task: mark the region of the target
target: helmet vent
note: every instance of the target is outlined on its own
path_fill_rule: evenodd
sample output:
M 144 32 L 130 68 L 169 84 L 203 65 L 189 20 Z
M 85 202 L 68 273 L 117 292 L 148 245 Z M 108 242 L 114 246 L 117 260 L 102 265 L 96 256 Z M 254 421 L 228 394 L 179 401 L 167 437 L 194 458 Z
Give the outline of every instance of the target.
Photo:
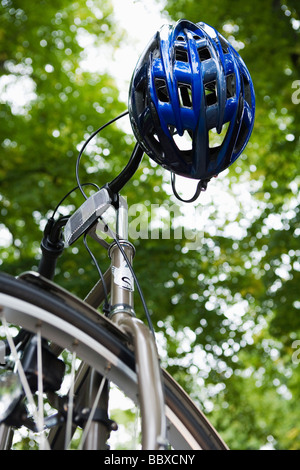
M 231 74 L 226 77 L 227 91 L 227 99 L 230 98 L 234 97 L 236 93 L 236 88 L 235 75 Z
M 211 106 L 216 104 L 217 102 L 217 96 L 216 81 L 213 81 L 208 83 L 204 85 L 205 90 L 205 94 L 206 102 L 207 106 Z
M 252 106 L 252 104 L 251 91 L 249 82 L 247 78 L 243 73 L 242 75 L 244 90 L 244 94 L 245 100 L 248 104 L 251 108 Z
M 158 99 L 162 102 L 169 103 L 170 101 L 167 87 L 166 82 L 164 79 L 159 78 L 155 78 L 155 86 Z
M 188 55 L 187 51 L 183 50 L 179 48 L 176 48 L 175 53 L 175 58 L 177 61 L 186 62 L 187 64 L 188 60 Z
M 209 49 L 207 47 L 203 47 L 198 49 L 198 53 L 200 61 L 202 62 L 211 58 L 211 55 Z
M 192 89 L 190 85 L 178 83 L 178 92 L 180 104 L 180 106 L 185 108 L 189 108 L 191 109 L 193 105 L 192 100 Z
M 179 135 L 176 128 L 173 126 L 168 126 L 171 136 L 172 134 L 173 140 L 179 150 L 183 152 L 189 152 L 192 150 L 193 144 L 193 131 L 188 129 L 184 131 L 183 135 Z M 187 163 L 191 163 L 190 158 L 189 160 L 190 155 L 188 153 L 184 155 Z
M 215 148 L 217 148 L 221 146 L 226 136 L 230 123 L 231 122 L 228 122 L 223 124 L 222 128 L 220 133 L 218 133 L 216 128 L 213 128 L 209 130 L 209 145 L 210 149 Z

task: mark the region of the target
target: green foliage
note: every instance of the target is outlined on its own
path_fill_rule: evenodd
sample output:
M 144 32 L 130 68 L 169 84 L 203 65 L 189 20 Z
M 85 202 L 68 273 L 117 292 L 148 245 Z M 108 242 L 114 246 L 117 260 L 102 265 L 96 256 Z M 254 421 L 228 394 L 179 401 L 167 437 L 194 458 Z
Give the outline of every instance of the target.
M 23 107 L 12 103 L 8 94 L 1 107 L 0 117 L 1 121 L 0 139 L 2 143 L 0 173 L 1 197 L 1 221 L 11 234 L 12 242 L 5 250 L 4 260 L 12 271 L 16 272 L 14 261 L 20 270 L 32 267 L 37 250 L 37 246 L 33 244 L 33 239 L 39 241 L 40 224 L 47 212 L 54 208 L 65 192 L 75 186 L 74 163 L 77 153 L 77 147 L 89 133 L 125 108 L 117 100 L 117 91 L 111 79 L 106 75 L 93 75 L 85 73 L 79 65 L 84 56 L 84 51 L 78 42 L 78 34 L 95 33 L 102 42 L 115 40 L 111 17 L 112 10 L 109 2 L 102 1 L 101 18 L 96 17 L 83 1 L 78 3 L 40 1 L 26 4 L 16 1 L 3 1 L 1 7 L 1 38 L 0 67 L 1 79 L 6 85 L 4 92 L 11 93 L 13 85 L 26 86 L 31 90 L 29 102 Z M 99 110 L 99 99 L 106 106 Z M 102 150 L 107 147 L 105 142 Z M 120 137 L 114 139 L 120 142 Z
M 167 0 L 165 10 L 175 20 L 185 17 L 195 22 L 203 21 L 215 27 L 238 48 L 250 71 L 255 85 L 257 111 L 253 134 L 243 156 L 228 173 L 231 190 L 237 194 L 237 184 L 242 188 L 238 196 L 243 200 L 249 190 L 255 207 L 255 214 L 242 205 L 235 220 L 240 228 L 245 227 L 243 236 L 228 236 L 225 231 L 232 219 L 225 222 L 208 248 L 219 247 L 218 251 L 207 253 L 204 245 L 197 254 L 185 255 L 182 261 L 186 267 L 192 263 L 203 273 L 200 291 L 208 287 L 210 299 L 217 297 L 212 311 L 207 311 L 203 293 L 196 301 L 187 303 L 188 292 L 186 288 L 181 302 L 190 312 L 197 311 L 208 323 L 197 338 L 202 349 L 218 353 L 209 375 L 199 369 L 189 385 L 196 395 L 202 382 L 206 386 L 203 399 L 200 395 L 200 400 L 206 410 L 211 410 L 211 418 L 232 448 L 260 448 L 263 444 L 282 449 L 299 449 L 299 412 L 298 401 L 299 365 L 293 358 L 295 341 L 300 335 L 299 312 L 299 166 L 300 142 L 299 137 L 300 105 L 295 92 L 300 75 L 299 24 L 299 4 L 295 1 L 237 2 L 225 1 Z M 228 313 L 235 302 L 241 305 L 241 315 L 230 319 Z M 196 323 L 188 321 L 185 314 L 185 323 L 195 331 Z M 223 371 L 217 365 L 224 360 Z M 208 262 L 203 262 L 203 254 Z M 245 302 L 243 311 L 241 300 Z M 186 286 L 187 272 L 184 276 Z M 182 379 L 187 383 L 186 375 Z

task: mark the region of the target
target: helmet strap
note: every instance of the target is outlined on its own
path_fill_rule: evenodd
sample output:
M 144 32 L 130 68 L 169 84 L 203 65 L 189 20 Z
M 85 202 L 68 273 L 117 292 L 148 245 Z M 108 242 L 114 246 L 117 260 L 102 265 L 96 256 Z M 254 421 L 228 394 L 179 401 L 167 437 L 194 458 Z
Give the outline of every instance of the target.
M 199 180 L 194 196 L 190 199 L 186 200 L 180 197 L 175 187 L 175 175 L 172 171 L 171 174 L 171 183 L 173 192 L 177 199 L 178 199 L 183 202 L 188 203 L 194 202 L 199 196 L 201 192 L 206 191 L 208 182 L 211 180 L 209 179 Z

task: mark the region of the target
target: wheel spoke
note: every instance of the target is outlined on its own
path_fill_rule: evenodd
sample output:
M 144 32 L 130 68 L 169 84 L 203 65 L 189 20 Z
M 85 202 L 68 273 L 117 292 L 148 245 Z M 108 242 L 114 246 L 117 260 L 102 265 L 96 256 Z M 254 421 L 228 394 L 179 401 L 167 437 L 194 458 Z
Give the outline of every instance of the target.
M 69 447 L 71 442 L 72 434 L 73 417 L 74 399 L 74 392 L 75 374 L 76 354 L 75 350 L 72 355 L 71 372 L 71 381 L 70 388 L 68 396 L 68 410 L 67 414 L 66 431 L 65 445 L 65 449 L 66 451 Z
M 37 392 L 38 396 L 37 422 L 37 427 L 40 433 L 41 433 L 40 438 L 41 443 L 40 444 L 40 449 L 43 450 L 50 449 L 45 435 L 44 424 L 44 411 L 43 388 L 43 376 L 42 353 L 42 343 L 41 330 L 38 326 L 37 335 L 37 364 L 38 384 L 38 388 Z
M 14 360 L 17 371 L 19 375 L 22 386 L 30 408 L 32 413 L 35 424 L 40 435 L 40 448 L 49 449 L 49 445 L 47 440 L 45 437 L 44 430 L 41 426 L 38 409 L 37 408 L 24 370 L 17 351 L 8 325 L 6 319 L 4 315 L 2 315 L 2 321 L 5 331 L 6 336 L 10 349 L 12 355 Z M 41 409 L 43 412 L 43 405 Z
M 84 445 L 85 440 L 88 434 L 99 402 L 106 380 L 106 376 L 103 376 L 92 407 L 82 435 L 81 441 L 80 443 L 79 450 L 82 450 Z

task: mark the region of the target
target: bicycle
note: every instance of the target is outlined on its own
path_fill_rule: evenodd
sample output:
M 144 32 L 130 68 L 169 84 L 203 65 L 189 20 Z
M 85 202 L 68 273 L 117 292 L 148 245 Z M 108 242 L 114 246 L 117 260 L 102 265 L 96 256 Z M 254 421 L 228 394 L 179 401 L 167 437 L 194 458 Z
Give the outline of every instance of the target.
M 183 449 L 226 449 L 225 444 L 214 429 L 181 388 L 166 372 L 160 369 L 153 331 L 137 318 L 134 311 L 133 292 L 134 272 L 131 268 L 135 247 L 127 240 L 128 228 L 128 211 L 126 200 L 118 193 L 139 166 L 143 153 L 142 149 L 137 144 L 128 165 L 117 178 L 88 198 L 72 216 L 50 220 L 44 234 L 39 272 L 27 272 L 15 278 L 0 272 L 0 314 L 6 333 L 5 352 L 7 359 L 6 374 L 0 374 L 2 402 L 7 388 L 6 409 L 1 411 L 2 422 L 0 437 L 0 449 L 8 449 L 12 446 L 14 432 L 22 425 L 38 435 L 41 448 L 62 449 L 69 448 L 76 427 L 83 428 L 81 449 L 107 449 L 107 437 L 117 426 L 115 422 L 109 419 L 107 411 L 109 382 L 115 383 L 134 401 L 140 401 L 142 428 L 142 449 L 164 449 L 169 447 Z M 111 266 L 83 301 L 75 297 L 52 281 L 58 256 L 60 256 L 65 244 L 69 246 L 82 236 L 90 235 L 109 251 Z M 65 370 L 61 354 L 68 349 L 71 355 L 71 382 L 68 393 L 61 395 L 57 392 L 61 387 Z M 103 216 L 110 206 L 116 209 L 117 230 L 116 234 L 105 224 Z M 109 313 L 103 315 L 96 309 L 104 302 L 107 309 L 109 290 L 111 296 Z M 110 244 L 101 237 L 101 231 L 109 232 L 114 241 Z M 17 335 L 13 337 L 7 324 L 21 326 Z M 78 357 L 83 361 L 75 372 Z M 38 405 L 35 404 L 34 394 L 38 395 Z M 65 241 L 61 238 L 63 226 Z M 20 380 L 14 370 L 18 371 Z
M 146 450 L 187 449 L 228 449 L 217 432 L 180 386 L 160 366 L 154 331 L 144 297 L 132 267 L 134 247 L 128 240 L 128 207 L 120 192 L 136 171 L 145 152 L 174 175 L 178 173 L 199 180 L 194 200 L 205 189 L 210 179 L 235 161 L 247 143 L 253 127 L 255 102 L 251 77 L 238 54 L 221 35 L 203 23 L 194 24 L 182 19 L 174 28 L 164 27 L 160 36 L 156 34 L 139 61 L 131 82 L 129 110 L 95 131 L 85 143 L 78 156 L 76 164 L 77 186 L 63 198 L 58 207 L 72 191 L 79 189 L 86 200 L 72 215 L 55 218 L 57 207 L 47 223 L 41 245 L 42 254 L 38 272 L 26 272 L 16 278 L 0 272 L 0 316 L 6 337 L 0 344 L 0 357 L 7 357 L 0 378 L 0 450 L 17 446 L 24 429 L 29 429 L 30 437 L 25 433 L 24 439 L 44 449 L 109 449 L 109 437 L 118 426 L 108 413 L 110 384 L 114 383 L 139 407 L 141 418 L 141 448 Z M 137 142 L 127 165 L 115 179 L 99 188 L 88 198 L 78 176 L 80 158 L 88 142 L 105 127 L 129 112 Z M 82 237 L 99 273 L 99 280 L 83 301 L 53 283 L 57 260 L 66 246 L 70 246 Z M 230 122 L 223 145 L 209 149 L 203 157 L 204 124 L 221 132 L 223 123 Z M 111 267 L 103 274 L 86 240 L 89 235 L 107 250 L 111 261 Z M 134 290 L 136 286 L 148 321 L 148 326 L 137 318 L 134 308 Z M 174 141 L 175 136 L 184 134 L 184 128 L 193 140 L 192 148 L 181 150 Z M 112 207 L 116 212 L 115 231 L 105 220 L 106 211 Z M 170 82 L 173 73 L 178 75 L 177 89 Z M 199 77 L 201 66 L 207 82 L 203 84 Z M 195 116 L 196 111 L 200 116 L 200 127 Z M 172 177 L 172 185 L 176 196 L 175 181 Z M 202 92 L 203 100 L 195 102 Z M 105 240 L 108 234 L 113 242 Z

